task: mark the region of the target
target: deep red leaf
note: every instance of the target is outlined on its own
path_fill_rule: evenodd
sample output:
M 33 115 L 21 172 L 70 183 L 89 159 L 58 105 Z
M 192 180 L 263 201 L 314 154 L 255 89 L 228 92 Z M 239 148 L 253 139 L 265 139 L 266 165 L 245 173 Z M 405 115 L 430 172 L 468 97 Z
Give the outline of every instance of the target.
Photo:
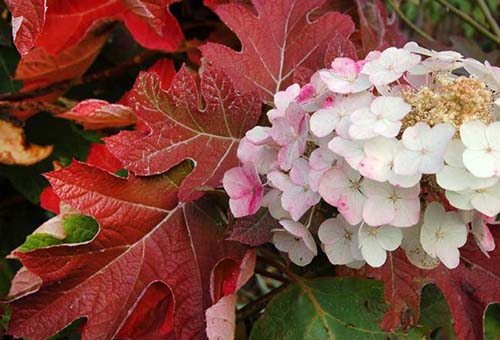
M 45 209 L 52 212 L 57 215 L 60 211 L 60 199 L 55 193 L 52 187 L 48 186 L 50 187 L 45 188 L 40 195 L 40 206 Z
M 185 159 L 192 159 L 195 164 L 194 170 L 181 185 L 179 192 L 179 199 L 184 202 L 199 198 L 204 190 L 219 186 L 224 172 L 239 163 L 236 154 L 239 139 L 245 132 L 256 124 L 260 111 L 261 103 L 254 93 L 241 94 L 235 90 L 227 76 L 213 66 L 205 64 L 201 72 L 201 96 L 198 90 L 195 80 L 185 67 L 178 72 L 167 92 L 162 90 L 158 76 L 154 73 L 141 73 L 128 98 L 129 104 L 133 107 L 140 123 L 143 127 L 135 131 L 124 131 L 117 135 L 106 139 L 106 144 L 112 153 L 123 162 L 125 168 L 138 175 L 145 176 L 163 173 Z
M 90 165 L 95 166 L 103 170 L 113 173 L 123 168 L 123 167 L 120 161 L 112 155 L 104 144 L 93 143 L 90 147 L 89 153 L 86 162 Z
M 76 121 L 77 123 L 82 124 L 85 129 L 92 130 L 114 127 L 122 127 L 134 124 L 136 120 L 136 118 L 131 108 L 127 106 L 119 104 L 111 104 L 104 100 L 92 99 L 88 99 L 79 103 L 70 110 L 58 115 L 58 117 Z
M 22 58 L 16 69 L 15 78 L 23 81 L 24 86 L 22 91 L 29 91 L 53 83 L 81 76 L 90 66 L 106 41 L 108 34 L 99 35 L 89 34 L 77 44 L 55 56 L 48 54 L 44 48 L 35 48 Z
M 251 246 L 259 246 L 267 242 L 270 242 L 272 238 L 272 229 L 276 229 L 280 227 L 276 219 L 271 216 L 267 210 L 262 210 L 254 215 L 242 218 L 236 220 L 233 227 L 232 232 L 228 240 L 236 241 Z
M 391 46 L 398 47 L 402 47 L 406 41 L 406 37 L 402 33 L 399 28 L 399 23 L 396 16 L 389 19 L 385 6 L 381 0 L 356 0 L 360 25 L 360 37 L 361 49 L 359 53 L 362 58 L 369 52 L 375 50 L 383 50 Z
M 12 14 L 12 29 L 14 42 L 21 55 L 24 55 L 28 53 L 34 45 L 36 39 L 42 30 L 45 22 L 45 14 L 46 0 L 5 0 L 5 3 L 11 12 Z
M 237 87 L 244 91 L 251 91 L 258 90 L 267 102 L 272 102 L 273 96 L 278 90 L 282 90 L 292 83 L 295 70 L 299 67 L 304 67 L 315 70 L 323 67 L 325 52 L 330 41 L 338 34 L 347 37 L 354 31 L 354 25 L 350 17 L 337 12 L 328 12 L 312 22 L 309 17 L 310 13 L 324 4 L 326 0 L 289 0 L 277 1 L 253 0 L 253 4 L 257 13 L 250 7 L 242 4 L 233 4 L 217 5 L 215 10 L 218 15 L 230 29 L 236 33 L 242 44 L 242 51 L 236 51 L 226 46 L 213 43 L 209 43 L 201 48 L 204 56 L 217 66 L 223 70 L 234 80 Z
M 16 45 L 21 54 L 25 55 L 34 47 L 42 48 L 52 55 L 56 55 L 78 43 L 88 32 L 98 30 L 103 23 L 110 20 L 123 20 L 133 36 L 140 44 L 147 48 L 171 51 L 175 50 L 183 37 L 182 31 L 174 17 L 170 14 L 168 6 L 178 0 L 88 0 L 84 1 L 74 0 L 18 0 L 14 1 L 10 0 L 6 2 L 13 15 L 13 34 Z
M 188 204 L 177 204 L 177 185 L 181 180 L 183 172 L 178 168 L 168 175 L 139 178 L 130 175 L 127 180 L 82 163 L 74 162 L 71 166 L 46 175 L 57 194 L 66 202 L 83 213 L 94 217 L 99 223 L 101 228 L 95 239 L 85 244 L 57 246 L 25 252 L 15 252 L 25 267 L 44 281 L 38 292 L 11 302 L 12 315 L 9 332 L 16 336 L 29 337 L 33 340 L 44 339 L 55 333 L 77 318 L 87 317 L 82 339 L 112 339 L 122 328 L 125 332 L 131 329 L 123 326 L 134 324 L 134 320 L 141 320 L 148 315 L 152 334 L 145 331 L 140 337 L 162 339 L 172 337 L 169 326 L 169 309 L 173 303 L 173 327 L 177 339 L 201 339 L 205 337 L 205 312 L 214 302 L 210 296 L 210 284 L 215 266 L 226 259 L 240 262 L 246 249 L 238 243 L 223 240 L 225 230 L 210 215 L 210 202 L 200 201 Z M 147 305 L 157 311 L 154 315 L 144 314 Z M 158 284 L 168 286 L 168 291 L 162 288 L 156 288 Z M 161 299 L 148 299 L 151 294 Z
M 498 248 L 490 254 L 490 259 L 485 257 L 472 240 L 461 251 L 461 263 L 457 269 L 449 270 L 442 265 L 432 270 L 420 270 L 408 262 L 403 251 L 398 251 L 389 256 L 386 264 L 378 270 L 367 266 L 358 271 L 343 268 L 339 268 L 339 274 L 369 277 L 385 281 L 385 298 L 390 307 L 381 325 L 388 330 L 404 329 L 411 324 L 416 324 L 419 316 L 419 304 L 422 288 L 427 284 L 432 283 L 437 285 L 442 291 L 449 305 L 454 321 L 454 330 L 458 340 L 483 340 L 483 328 L 484 314 L 488 305 L 500 301 L 500 252 Z M 500 240 L 500 228 L 494 231 L 495 239 Z

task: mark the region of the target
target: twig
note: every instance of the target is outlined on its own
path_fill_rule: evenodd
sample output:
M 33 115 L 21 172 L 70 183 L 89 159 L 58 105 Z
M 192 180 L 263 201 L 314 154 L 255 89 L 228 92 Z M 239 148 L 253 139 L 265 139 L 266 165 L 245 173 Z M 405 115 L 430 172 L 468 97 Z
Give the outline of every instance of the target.
M 282 282 L 289 282 L 289 280 L 281 275 L 276 273 L 269 272 L 263 269 L 259 268 L 255 268 L 255 273 L 256 273 L 262 276 L 266 277 Z
M 500 37 L 497 37 L 486 29 L 485 27 L 480 24 L 467 14 L 455 7 L 445 0 L 437 0 L 437 2 L 454 14 L 476 29 L 476 30 L 495 42 L 495 43 L 500 44 Z
M 395 4 L 393 0 L 388 0 L 389 3 L 392 8 L 397 15 L 402 20 L 413 30 L 424 38 L 430 41 L 434 41 L 435 39 L 417 26 L 408 18 L 405 15 L 401 10 L 397 4 Z
M 62 113 L 68 110 L 63 107 L 46 102 L 42 101 L 0 101 L 0 112 L 9 113 L 13 111 L 35 111 L 37 112 L 42 111 L 46 111 L 55 114 Z
M 498 24 L 492 14 L 485 0 L 477 0 L 478 4 L 485 16 L 491 28 L 495 33 L 497 37 L 500 37 L 500 28 Z
M 268 304 L 270 300 L 284 290 L 288 285 L 286 283 L 275 289 L 253 301 L 248 303 L 243 307 L 237 311 L 237 322 L 245 319 L 252 315 L 253 315 L 261 311 Z

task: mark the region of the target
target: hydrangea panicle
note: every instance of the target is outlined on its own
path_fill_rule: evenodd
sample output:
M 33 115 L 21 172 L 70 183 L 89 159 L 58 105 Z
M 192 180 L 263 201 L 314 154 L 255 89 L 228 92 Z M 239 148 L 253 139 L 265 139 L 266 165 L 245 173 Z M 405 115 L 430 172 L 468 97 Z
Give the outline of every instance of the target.
M 253 214 L 262 204 L 283 227 L 274 231 L 273 242 L 278 249 L 288 254 L 292 262 L 302 266 L 310 263 L 317 252 L 313 234 L 317 232 L 321 247 L 332 264 L 359 268 L 366 263 L 374 267 L 383 266 L 388 253 L 401 246 L 412 264 L 423 269 L 433 269 L 441 263 L 451 269 L 459 265 L 459 250 L 466 242 L 469 233 L 486 256 L 496 246 L 489 228 L 500 212 L 500 68 L 471 59 L 466 59 L 458 52 L 428 50 L 411 41 L 402 48 L 390 47 L 383 51 L 371 51 L 364 59 L 336 58 L 328 69 L 318 70 L 305 86 L 293 85 L 275 95 L 273 108 L 268 112 L 269 126 L 257 126 L 247 132 L 238 149 L 238 157 L 244 166 L 227 171 L 224 186 L 230 198 L 230 207 L 235 217 Z M 319 203 L 323 213 L 326 203 L 337 210 L 337 215 L 312 218 Z M 267 177 L 264 190 L 259 176 Z

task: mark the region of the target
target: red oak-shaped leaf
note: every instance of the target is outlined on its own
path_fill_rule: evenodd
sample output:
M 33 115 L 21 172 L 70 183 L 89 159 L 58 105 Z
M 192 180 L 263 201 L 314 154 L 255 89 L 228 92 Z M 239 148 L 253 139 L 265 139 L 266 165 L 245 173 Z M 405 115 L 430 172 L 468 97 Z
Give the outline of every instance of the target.
M 407 261 L 404 252 L 399 250 L 388 257 L 387 263 L 379 269 L 371 268 L 367 266 L 360 270 L 356 271 L 343 268 L 339 268 L 340 274 L 375 278 L 385 282 L 385 298 L 390 307 L 384 318 L 382 325 L 386 330 L 393 330 L 407 327 L 411 324 L 417 323 L 419 315 L 419 304 L 422 288 L 427 284 L 432 283 L 437 285 L 443 292 L 453 316 L 455 333 L 458 340 L 478 340 L 483 339 L 483 324 L 485 311 L 490 303 L 500 302 L 500 252 L 498 248 L 490 254 L 491 258 L 486 258 L 472 240 L 464 247 L 460 249 L 461 255 L 461 263 L 455 270 L 449 270 L 442 265 L 432 270 L 422 270 L 415 267 Z M 500 230 L 496 230 L 494 234 L 496 239 L 500 241 Z
M 66 202 L 83 213 L 94 217 L 100 224 L 99 234 L 89 243 L 49 247 L 16 254 L 28 270 L 44 281 L 38 291 L 11 302 L 12 316 L 9 327 L 10 335 L 29 337 L 33 340 L 45 339 L 81 316 L 87 319 L 81 336 L 86 340 L 112 339 L 122 330 L 125 334 L 132 329 L 130 325 L 148 322 L 152 327 L 150 332 L 145 328 L 138 338 L 170 339 L 174 337 L 178 339 L 203 339 L 205 335 L 205 311 L 213 304 L 210 289 L 214 268 L 223 261 L 241 261 L 246 249 L 236 242 L 223 241 L 224 230 L 210 214 L 210 202 L 202 201 L 177 205 L 177 185 L 185 173 L 179 167 L 165 175 L 138 178 L 131 175 L 126 179 L 114 176 L 97 168 L 75 161 L 71 166 L 46 175 L 57 194 Z
M 58 117 L 73 120 L 83 125 L 84 129 L 93 130 L 114 127 L 121 127 L 131 125 L 135 123 L 136 119 L 132 109 L 127 106 L 119 104 L 111 104 L 104 100 L 92 99 L 88 99 L 79 103 L 69 111 L 59 114 Z
M 92 143 L 86 161 L 87 164 L 95 166 L 103 170 L 113 173 L 123 168 L 121 162 L 112 155 L 104 144 Z M 60 205 L 61 201 L 50 185 L 44 189 L 40 195 L 40 206 L 45 209 L 55 213 L 56 215 L 60 213 Z
M 231 235 L 227 240 L 237 241 L 244 244 L 255 247 L 271 241 L 273 235 L 272 230 L 280 228 L 280 226 L 275 218 L 270 215 L 267 209 L 261 209 L 257 214 L 242 218 L 236 219 L 233 226 Z
M 26 55 L 34 45 L 36 39 L 42 30 L 44 25 L 45 19 L 46 0 L 27 0 L 23 1 L 15 0 L 5 0 L 5 2 L 12 14 L 12 27 L 14 42 L 21 55 Z
M 94 35 L 96 34 L 89 34 L 77 44 L 69 48 L 54 56 L 49 54 L 42 48 L 35 48 L 22 58 L 16 69 L 15 78 L 23 81 L 24 86 L 22 90 L 27 91 L 53 83 L 81 76 L 90 66 L 106 41 L 108 34 Z
M 315 70 L 324 67 L 323 63 L 326 49 L 330 41 L 337 33 L 347 37 L 354 31 L 354 24 L 349 16 L 336 12 L 329 12 L 314 20 L 310 19 L 310 14 L 324 4 L 326 0 L 288 0 L 278 1 L 252 0 L 257 13 L 251 8 L 243 4 L 231 4 L 217 5 L 215 10 L 218 15 L 230 29 L 236 33 L 242 44 L 242 51 L 236 51 L 226 46 L 213 43 L 209 43 L 201 48 L 204 56 L 227 73 L 235 82 L 238 88 L 245 91 L 252 90 L 259 90 L 266 102 L 272 102 L 273 96 L 278 90 L 282 90 L 292 83 L 295 70 L 300 67 L 304 67 Z
M 375 50 L 383 50 L 391 46 L 400 47 L 406 42 L 406 38 L 399 29 L 399 23 L 396 17 L 389 18 L 384 3 L 380 0 L 356 0 L 360 25 L 359 33 L 360 43 L 360 49 L 359 53 L 360 57 L 364 57 L 369 52 Z
M 41 47 L 50 54 L 55 55 L 76 44 L 90 31 L 98 30 L 101 24 L 108 20 L 123 20 L 135 39 L 146 48 L 166 50 L 171 51 L 176 49 L 183 36 L 180 28 L 174 17 L 170 14 L 168 6 L 178 0 L 88 0 L 84 1 L 74 0 L 9 0 L 7 4 L 13 15 L 13 34 L 16 45 L 22 56 L 26 54 L 34 47 Z
M 260 111 L 261 103 L 254 93 L 241 94 L 235 90 L 229 78 L 214 66 L 205 63 L 201 72 L 201 97 L 194 78 L 184 66 L 173 79 L 168 91 L 163 91 L 160 86 L 161 82 L 156 73 L 140 73 L 133 90 L 128 94 L 128 102 L 135 110 L 140 128 L 135 131 L 124 131 L 117 135 L 106 139 L 106 144 L 112 153 L 121 160 L 125 168 L 141 176 L 163 173 L 185 159 L 192 159 L 195 165 L 193 172 L 183 181 L 179 191 L 179 199 L 184 202 L 201 197 L 203 189 L 218 186 L 225 171 L 238 164 L 236 153 L 239 139 L 248 130 L 256 124 Z

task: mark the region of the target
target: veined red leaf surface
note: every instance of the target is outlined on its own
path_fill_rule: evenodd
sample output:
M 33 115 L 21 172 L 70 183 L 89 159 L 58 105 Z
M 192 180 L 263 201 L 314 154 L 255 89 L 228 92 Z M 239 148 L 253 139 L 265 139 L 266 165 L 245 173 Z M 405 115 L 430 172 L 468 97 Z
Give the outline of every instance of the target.
M 338 268 L 341 275 L 350 275 L 375 278 L 385 282 L 385 298 L 390 307 L 384 318 L 382 325 L 386 330 L 394 330 L 407 327 L 411 324 L 416 324 L 419 316 L 419 304 L 422 288 L 427 284 L 434 283 L 441 289 L 453 316 L 455 333 L 458 340 L 479 340 L 484 338 L 483 331 L 484 314 L 488 305 L 500 301 L 500 252 L 498 248 L 490 254 L 490 259 L 486 258 L 473 242 L 469 242 L 466 246 L 460 249 L 461 255 L 461 263 L 456 269 L 450 270 L 441 265 L 433 270 L 420 270 L 408 262 L 403 251 L 399 250 L 389 256 L 386 264 L 379 269 L 366 266 L 358 271 L 345 268 Z M 496 229 L 494 233 L 495 239 L 500 240 L 500 230 Z
M 34 45 L 36 39 L 42 30 L 45 22 L 46 6 L 46 0 L 27 0 L 23 1 L 15 0 L 5 0 L 5 2 L 12 14 L 12 29 L 14 42 L 21 55 L 24 55 L 28 53 Z
M 53 83 L 81 76 L 90 66 L 99 53 L 101 48 L 106 41 L 108 34 L 96 35 L 90 34 L 77 44 L 55 56 L 51 55 L 46 52 L 44 48 L 35 48 L 22 58 L 16 69 L 15 78 L 23 81 L 24 85 L 22 91 L 29 91 Z
M 201 70 L 201 82 L 199 91 L 195 80 L 184 66 L 173 79 L 168 92 L 161 89 L 161 80 L 155 72 L 140 74 L 133 89 L 128 95 L 127 101 L 135 111 L 141 129 L 134 131 L 122 131 L 117 135 L 106 139 L 106 144 L 112 153 L 123 163 L 125 168 L 139 176 L 148 176 L 162 173 L 184 160 L 189 159 L 194 162 L 194 169 L 182 183 L 179 190 L 180 201 L 186 202 L 199 198 L 205 189 L 219 186 L 224 172 L 239 164 L 236 153 L 239 140 L 246 131 L 255 125 L 260 114 L 261 102 L 254 92 L 242 94 L 236 91 L 230 79 L 219 69 L 206 63 Z
M 133 322 L 143 321 L 155 326 L 141 334 L 142 338 L 168 339 L 175 335 L 175 339 L 203 339 L 205 335 L 205 312 L 214 302 L 210 295 L 210 284 L 213 270 L 217 264 L 227 259 L 239 263 L 245 254 L 245 247 L 235 242 L 224 241 L 224 230 L 210 212 L 210 202 L 201 201 L 185 204 L 177 204 L 178 184 L 185 175 L 185 168 L 179 168 L 164 175 L 140 178 L 130 175 L 128 179 L 120 178 L 83 163 L 74 162 L 71 166 L 47 175 L 56 193 L 66 202 L 83 213 L 93 217 L 100 223 L 100 230 L 96 237 L 88 243 L 50 247 L 16 254 L 28 270 L 42 279 L 43 283 L 38 291 L 14 301 L 9 305 L 13 311 L 8 333 L 37 340 L 46 339 L 79 317 L 88 318 L 82 333 L 83 339 L 111 339 Z M 143 313 L 146 305 L 160 313 Z
M 136 40 L 146 48 L 166 50 L 171 51 L 176 49 L 183 36 L 182 32 L 175 18 L 170 14 L 168 6 L 178 0 L 88 0 L 84 1 L 72 0 L 13 0 L 5 2 L 13 15 L 13 34 L 16 45 L 22 56 L 26 54 L 34 47 L 44 48 L 50 55 L 55 55 L 76 44 L 90 31 L 98 29 L 100 24 L 107 20 L 122 20 Z
M 330 41 L 337 33 L 347 38 L 354 30 L 354 24 L 349 16 L 336 12 L 329 12 L 314 20 L 310 19 L 310 14 L 324 4 L 325 0 L 290 0 L 276 1 L 252 0 L 255 10 L 246 5 L 237 3 L 217 5 L 215 11 L 228 27 L 236 33 L 242 44 L 242 51 L 236 51 L 226 46 L 213 43 L 209 43 L 201 48 L 204 56 L 217 66 L 226 72 L 235 82 L 237 88 L 246 91 L 259 91 L 267 103 L 272 101 L 273 95 L 278 91 L 284 89 L 293 82 L 295 70 L 300 67 L 304 67 L 315 70 L 323 67 L 325 52 Z

